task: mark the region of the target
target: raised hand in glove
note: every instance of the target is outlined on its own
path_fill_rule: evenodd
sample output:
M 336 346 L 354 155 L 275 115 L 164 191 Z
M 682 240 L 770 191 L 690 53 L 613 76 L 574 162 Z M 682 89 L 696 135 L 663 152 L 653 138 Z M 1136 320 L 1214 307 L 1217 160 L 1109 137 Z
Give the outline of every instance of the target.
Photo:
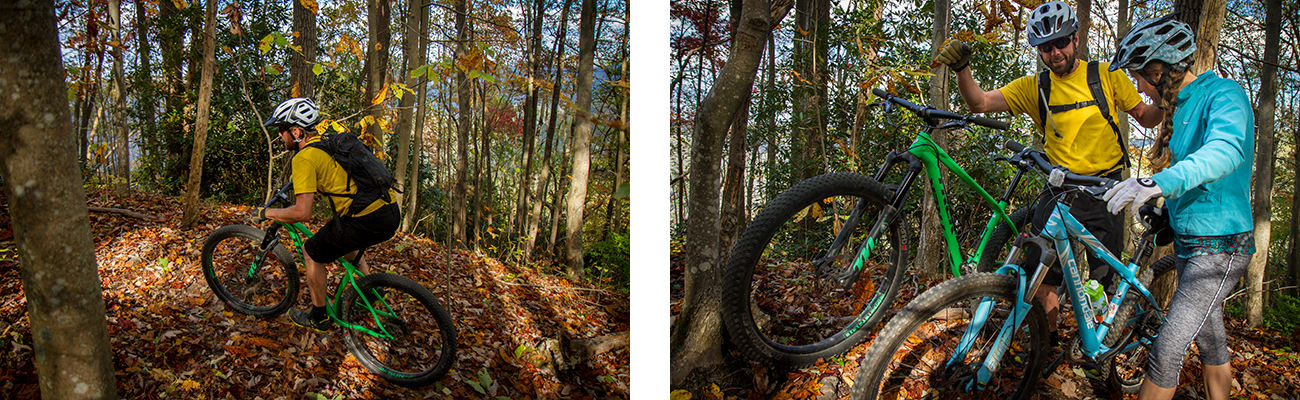
M 259 225 L 267 220 L 265 207 L 256 207 L 253 211 L 250 217 L 250 222 L 255 225 Z
M 935 58 L 935 62 L 944 64 L 950 67 L 951 71 L 955 73 L 960 71 L 968 66 L 972 52 L 972 49 L 965 43 L 953 38 L 948 38 Z
M 1130 211 L 1137 216 L 1140 207 L 1152 198 L 1162 195 L 1162 189 L 1151 178 L 1134 178 L 1125 180 L 1111 189 L 1104 195 L 1103 199 L 1108 202 L 1107 210 L 1116 215 L 1123 211 L 1125 207 L 1130 207 Z

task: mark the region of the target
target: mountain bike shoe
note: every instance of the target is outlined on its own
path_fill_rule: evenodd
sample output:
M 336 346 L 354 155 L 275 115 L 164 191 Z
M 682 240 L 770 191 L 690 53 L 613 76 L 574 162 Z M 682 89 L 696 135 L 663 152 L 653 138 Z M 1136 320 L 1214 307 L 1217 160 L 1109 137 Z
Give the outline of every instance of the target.
M 290 318 L 296 325 L 314 329 L 319 332 L 326 332 L 332 329 L 334 325 L 327 315 L 323 320 L 313 321 L 309 312 L 298 309 L 290 309 L 289 314 Z

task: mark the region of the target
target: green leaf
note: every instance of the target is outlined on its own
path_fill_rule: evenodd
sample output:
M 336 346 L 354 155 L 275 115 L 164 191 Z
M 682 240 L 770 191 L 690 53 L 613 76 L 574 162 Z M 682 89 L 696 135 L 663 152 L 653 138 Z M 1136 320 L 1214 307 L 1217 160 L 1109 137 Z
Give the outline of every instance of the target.
M 268 65 L 265 70 L 267 74 L 275 75 L 279 75 L 283 72 L 281 70 L 277 68 L 273 65 Z
M 425 65 L 413 70 L 410 74 L 410 78 L 416 78 L 420 76 L 428 73 L 429 65 Z
M 273 33 L 275 34 L 271 34 L 275 37 L 275 44 L 278 46 L 288 46 L 288 42 L 286 38 L 283 34 L 279 33 Z
M 618 199 L 628 198 L 630 195 L 630 184 L 625 183 L 617 189 L 615 193 L 614 192 L 614 197 Z
M 323 66 L 320 64 L 315 64 L 312 69 L 314 75 L 318 76 L 322 74 L 324 70 Z
M 271 50 L 271 44 L 274 39 L 274 34 L 269 34 L 263 38 L 260 42 L 259 47 L 260 52 L 264 54 Z
M 315 400 L 329 400 L 329 398 L 321 394 L 312 392 L 308 392 L 305 396 L 310 399 Z
M 479 383 L 472 381 L 467 381 L 468 384 L 481 394 L 482 394 L 486 395 L 486 391 L 479 385 Z
M 170 264 L 170 260 L 169 260 L 165 257 L 161 257 L 161 258 L 157 260 L 158 265 L 163 268 L 165 268 Z
M 515 349 L 514 353 L 514 357 L 517 358 L 521 358 L 521 357 L 528 349 L 525 345 L 520 345 Z
M 481 384 L 485 388 L 490 387 L 493 381 L 485 369 L 481 369 L 478 373 L 478 377 Z

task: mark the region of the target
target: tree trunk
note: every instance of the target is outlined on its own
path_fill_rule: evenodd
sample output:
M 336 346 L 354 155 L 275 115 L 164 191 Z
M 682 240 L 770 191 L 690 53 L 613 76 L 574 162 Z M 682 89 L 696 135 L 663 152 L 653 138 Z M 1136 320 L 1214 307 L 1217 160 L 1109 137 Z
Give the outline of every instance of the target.
M 0 169 L 10 213 L 31 330 L 31 338 L 41 397 L 47 399 L 117 399 L 113 355 L 108 335 L 103 298 L 77 157 L 75 142 L 69 139 L 72 129 L 54 2 L 19 2 L 0 5 L 0 36 L 13 45 L 0 47 L 0 90 Z
M 413 143 L 411 151 L 413 155 L 410 165 L 409 182 L 403 185 L 405 191 L 404 198 L 407 202 L 406 211 L 403 215 L 402 231 L 407 233 L 411 232 L 417 219 L 418 213 L 419 180 L 420 162 L 423 152 L 423 134 L 428 107 L 427 102 L 427 79 L 420 79 L 416 90 L 418 94 L 416 123 L 413 128 Z M 429 42 L 428 37 L 428 8 L 423 7 L 419 8 L 419 24 L 418 55 L 420 64 L 424 62 Z
M 367 46 L 367 59 L 364 67 L 366 83 L 365 103 L 370 115 L 374 118 L 375 123 L 369 126 L 368 132 L 376 138 L 382 137 L 383 131 L 378 122 L 384 117 L 384 103 L 374 104 L 373 101 L 386 86 L 387 72 L 389 61 L 389 47 L 391 40 L 390 22 L 391 18 L 391 5 L 389 0 L 369 0 L 368 8 L 369 42 Z
M 1197 49 L 1193 55 L 1194 63 L 1189 71 L 1198 75 L 1212 68 L 1216 61 L 1216 53 L 1226 5 L 1225 0 L 1174 0 L 1174 12 L 1182 12 L 1177 19 L 1188 24 L 1195 33 Z
M 566 221 L 567 236 L 565 257 L 568 275 L 574 279 L 581 278 L 584 272 L 583 251 L 583 227 L 585 220 L 585 208 L 590 166 L 591 133 L 593 129 L 591 103 L 595 41 L 596 0 L 583 0 L 580 17 L 579 52 L 578 71 L 576 85 L 576 111 L 571 147 L 572 167 L 570 185 L 567 198 Z
M 742 105 L 740 100 L 751 91 L 761 58 L 764 43 L 788 10 L 789 4 L 777 5 L 778 10 L 774 12 L 772 3 L 764 0 L 745 0 L 729 58 L 700 107 L 692 130 L 690 208 L 686 231 L 685 261 L 686 269 L 684 301 L 678 320 L 671 333 L 671 380 L 676 386 L 695 370 L 718 364 L 722 361 L 722 324 L 719 313 L 719 281 L 724 249 L 719 247 L 720 215 L 718 197 L 721 174 L 720 164 L 726 132 Z
M 293 6 L 293 12 L 292 29 L 299 34 L 292 42 L 302 50 L 291 52 L 290 68 L 291 96 L 298 97 L 315 98 L 315 74 L 313 70 L 316 61 L 317 41 L 317 10 L 311 10 L 304 6 L 302 0 L 292 0 Z
M 191 157 L 189 177 L 186 186 L 186 193 L 183 219 L 181 224 L 191 227 L 199 221 L 199 194 L 201 185 L 206 137 L 210 120 L 212 83 L 215 70 L 216 0 L 206 0 L 206 15 L 204 27 L 203 56 L 199 94 L 195 136 Z
M 458 105 L 458 121 L 457 125 L 458 139 L 456 178 L 456 182 L 453 189 L 453 200 L 452 237 L 453 245 L 458 248 L 465 248 L 466 243 L 466 193 L 468 158 L 468 146 L 470 123 L 470 84 L 464 71 L 457 68 L 456 76 Z M 470 33 L 467 27 L 466 14 L 468 0 L 456 0 L 455 5 L 455 25 L 457 32 L 457 41 L 455 57 L 459 59 L 468 53 Z
M 137 37 L 137 58 L 139 65 L 136 72 L 140 75 L 139 80 L 140 84 L 137 88 L 139 106 L 143 125 L 141 133 L 141 138 L 155 133 L 155 117 L 154 88 L 152 80 L 150 55 L 151 47 L 148 35 L 148 20 L 143 1 L 135 1 Z M 83 141 L 81 153 L 83 158 L 85 150 Z
M 1076 8 L 1076 12 L 1078 27 L 1078 38 L 1079 42 L 1076 48 L 1076 57 L 1080 60 L 1090 60 L 1088 40 L 1091 24 L 1091 16 L 1092 0 L 1078 0 Z
M 410 155 L 410 149 L 411 137 L 414 126 L 416 96 L 403 95 L 399 101 L 399 114 L 397 127 L 398 147 L 394 176 L 395 182 L 400 192 L 396 196 L 397 204 L 404 204 L 404 197 L 407 191 L 407 183 L 406 178 Z M 423 53 L 423 33 L 420 29 L 423 25 L 422 21 L 425 9 L 421 0 L 408 0 L 406 30 L 405 34 L 406 48 L 407 68 L 399 78 L 408 86 L 414 86 L 418 81 L 421 86 L 425 80 L 420 77 L 412 77 L 411 72 L 425 64 Z
M 529 263 L 536 244 L 536 239 L 539 234 L 539 226 L 543 206 L 546 201 L 546 189 L 549 185 L 553 143 L 556 131 L 559 97 L 563 79 L 563 61 L 565 50 L 565 42 L 569 9 L 571 8 L 572 0 L 566 0 L 561 11 L 559 23 L 560 29 L 556 42 L 555 74 L 552 89 L 551 105 L 547 125 L 547 140 L 541 167 L 540 175 L 536 185 L 536 195 L 529 218 L 524 247 L 524 264 Z
M 944 266 L 951 263 L 934 193 L 927 179 L 918 181 L 924 192 L 921 220 L 922 227 L 918 245 L 916 265 L 929 277 L 938 277 L 944 273 Z M 931 49 L 933 54 L 937 53 L 944 40 L 949 37 L 950 0 L 938 0 L 934 3 L 934 17 Z M 949 88 L 948 67 L 942 65 L 933 70 L 934 75 L 930 83 L 930 106 L 944 110 L 949 109 L 948 98 Z M 942 149 L 947 150 L 946 130 L 935 130 L 930 136 Z M 940 183 L 945 181 L 940 167 Z
M 114 98 L 115 137 L 114 166 L 114 196 L 123 197 L 130 195 L 129 183 L 130 179 L 130 156 L 126 112 L 126 85 L 124 67 L 125 62 L 122 48 L 114 46 L 112 52 L 115 59 L 113 69 L 114 78 L 117 88 Z M 108 0 L 108 8 L 113 40 L 118 43 L 122 43 L 122 33 L 120 0 Z
M 527 201 L 530 194 L 532 171 L 537 128 L 538 99 L 539 95 L 537 82 L 540 78 L 542 22 L 546 4 L 545 0 L 536 0 L 533 5 L 533 21 L 530 44 L 527 92 L 524 108 L 523 135 L 523 150 L 522 159 L 523 169 L 520 174 L 518 182 L 519 192 L 517 198 L 514 218 L 512 223 L 511 235 L 524 236 Z
M 1263 311 L 1264 303 L 1263 282 L 1267 270 L 1271 233 L 1273 175 L 1275 152 L 1275 122 L 1277 87 L 1277 66 L 1280 50 L 1281 0 L 1266 0 L 1264 59 L 1261 69 L 1261 83 L 1255 117 L 1257 124 L 1255 159 L 1254 192 L 1252 208 L 1255 240 L 1259 249 L 1251 260 L 1245 276 L 1245 284 L 1248 289 L 1246 308 L 1247 321 L 1250 326 L 1258 328 L 1263 326 Z

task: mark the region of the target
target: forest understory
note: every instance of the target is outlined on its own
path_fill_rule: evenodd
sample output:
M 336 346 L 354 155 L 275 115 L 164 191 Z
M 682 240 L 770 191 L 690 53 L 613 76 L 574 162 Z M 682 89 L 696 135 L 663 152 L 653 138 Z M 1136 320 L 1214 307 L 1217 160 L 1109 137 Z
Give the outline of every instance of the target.
M 134 399 L 184 398 L 189 399 L 389 399 L 393 398 L 594 399 L 629 398 L 630 349 L 625 346 L 599 354 L 571 368 L 548 368 L 541 347 L 550 340 L 600 337 L 629 330 L 629 296 L 607 287 L 569 280 L 554 267 L 511 265 L 403 233 L 365 253 L 373 270 L 405 275 L 430 289 L 451 313 L 458 329 L 458 358 L 451 372 L 435 384 L 415 390 L 395 386 L 368 372 L 348 352 L 339 329 L 322 334 L 295 326 L 286 315 L 263 320 L 230 312 L 218 301 L 203 279 L 199 264 L 201 248 L 210 231 L 228 224 L 245 224 L 251 207 L 205 203 L 201 221 L 194 229 L 181 227 L 181 198 L 144 194 L 118 199 L 102 189 L 87 192 L 89 206 L 125 209 L 156 218 L 150 221 L 114 213 L 94 212 L 90 214 L 119 396 Z M 7 201 L 0 201 L 0 342 L 0 398 L 39 399 L 31 335 Z M 335 264 L 330 270 L 331 290 L 342 268 Z M 305 286 L 299 296 L 298 308 L 310 301 Z
M 819 400 L 848 399 L 862 357 L 871 344 L 870 340 L 854 348 L 845 355 L 828 360 L 822 359 L 809 368 L 793 370 L 773 369 L 745 360 L 743 354 L 725 337 L 722 350 L 726 364 L 712 372 L 696 371 L 683 387 L 674 387 L 673 400 L 698 399 L 713 400 L 748 399 L 797 400 Z M 1269 400 L 1287 400 L 1300 399 L 1296 389 L 1300 384 L 1300 332 L 1278 332 L 1248 327 L 1243 320 L 1227 318 L 1228 346 L 1231 351 L 1234 379 L 1231 395 L 1232 399 Z M 1106 385 L 1087 379 L 1080 364 L 1065 362 L 1049 377 L 1040 381 L 1032 400 L 1093 399 L 1137 399 L 1136 395 L 1111 392 Z M 1200 375 L 1201 365 L 1194 346 L 1186 360 L 1174 399 L 1203 399 L 1205 392 Z M 671 313 L 674 320 L 681 311 L 685 280 L 683 258 L 675 252 L 672 256 L 671 285 Z M 1069 314 L 1062 313 L 1062 335 L 1068 339 L 1076 330 Z M 917 295 L 904 289 L 895 304 L 904 304 Z M 869 336 L 872 340 L 889 320 L 887 316 Z

